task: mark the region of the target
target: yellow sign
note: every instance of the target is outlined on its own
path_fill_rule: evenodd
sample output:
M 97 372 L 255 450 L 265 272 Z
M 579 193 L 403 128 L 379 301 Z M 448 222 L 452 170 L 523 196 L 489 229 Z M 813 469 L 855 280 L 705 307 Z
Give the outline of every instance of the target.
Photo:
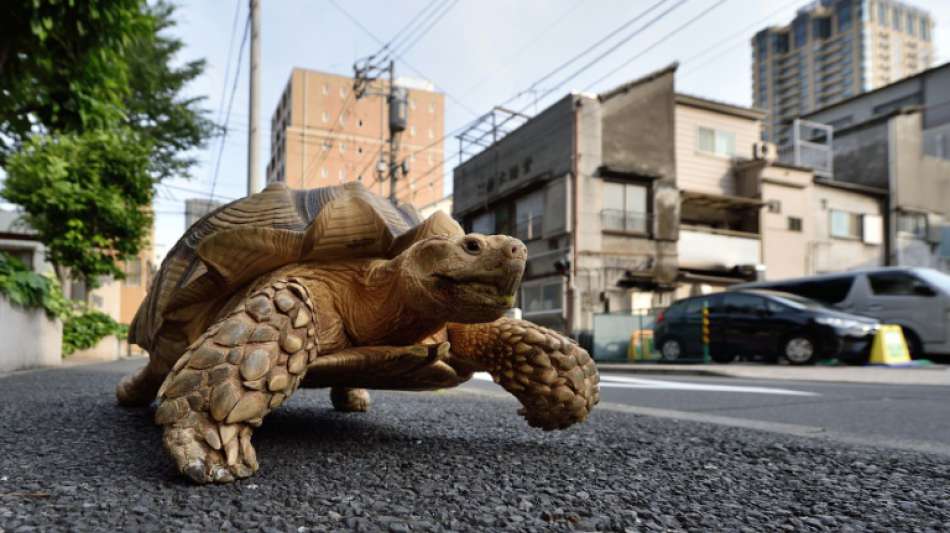
M 869 363 L 880 365 L 898 365 L 909 364 L 911 360 L 908 348 L 900 326 L 896 325 L 881 325 L 875 336 L 873 341 Z

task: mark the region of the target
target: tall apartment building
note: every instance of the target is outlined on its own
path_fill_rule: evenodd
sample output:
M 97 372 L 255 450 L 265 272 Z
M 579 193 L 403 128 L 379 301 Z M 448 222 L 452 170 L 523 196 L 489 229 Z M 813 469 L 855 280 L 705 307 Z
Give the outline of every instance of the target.
M 752 81 L 754 106 L 769 112 L 763 133 L 764 140 L 786 147 L 791 141 L 791 119 L 857 94 L 888 84 L 926 69 L 933 60 L 932 18 L 927 12 L 894 0 L 817 0 L 800 9 L 790 25 L 762 29 L 752 39 L 753 61 Z
M 380 161 L 385 161 L 388 153 L 389 121 L 385 94 L 388 90 L 388 83 L 383 81 L 374 82 L 366 96 L 357 100 L 353 91 L 353 78 L 299 68 L 294 68 L 271 119 L 271 155 L 267 168 L 267 181 L 283 181 L 291 188 L 314 188 L 358 180 L 375 192 L 384 196 L 389 196 L 389 179 L 381 179 Z M 430 204 L 443 197 L 443 175 L 444 95 L 434 91 L 431 83 L 410 79 L 397 79 L 396 84 L 408 90 L 408 124 L 401 136 L 400 159 L 407 158 L 407 174 L 400 176 L 396 189 L 397 197 L 418 207 Z

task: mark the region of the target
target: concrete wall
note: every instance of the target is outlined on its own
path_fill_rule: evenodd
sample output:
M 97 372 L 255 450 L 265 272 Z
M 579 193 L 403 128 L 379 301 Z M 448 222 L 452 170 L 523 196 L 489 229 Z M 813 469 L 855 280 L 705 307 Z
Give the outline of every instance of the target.
M 454 190 L 453 216 L 460 218 L 517 191 L 542 181 L 570 173 L 572 169 L 573 151 L 573 124 L 574 96 L 569 94 L 490 147 L 469 159 L 453 170 Z
M 832 237 L 830 233 L 830 211 L 837 210 L 883 217 L 884 212 L 881 200 L 875 197 L 823 184 L 816 184 L 813 189 L 810 211 L 814 220 L 813 231 L 810 235 L 809 260 L 809 274 L 836 272 L 862 267 L 879 266 L 884 265 L 884 246 L 880 244 L 871 244 L 858 240 L 844 239 Z
M 892 189 L 892 203 L 896 208 L 950 214 L 950 161 L 923 155 L 922 114 L 918 112 L 894 115 L 888 122 L 889 137 L 892 141 L 889 170 L 894 177 Z
M 834 133 L 833 150 L 834 179 L 840 181 L 887 189 L 889 183 L 889 161 L 890 157 L 888 124 L 884 121 L 876 121 Z
M 763 168 L 761 188 L 762 199 L 767 205 L 760 210 L 760 224 L 762 239 L 762 264 L 766 266 L 765 279 L 772 280 L 801 276 L 808 273 L 807 251 L 810 239 L 814 232 L 814 215 L 812 202 L 810 198 L 813 174 L 809 171 L 771 166 Z M 801 229 L 797 231 L 790 229 L 789 218 L 798 218 L 801 222 Z M 770 209 L 769 204 L 776 206 Z
M 26 309 L 11 304 L 4 296 L 0 295 L 0 337 L 3 341 L 0 345 L 0 373 L 34 367 L 59 365 L 61 362 L 62 324 L 59 320 L 50 320 L 42 309 Z
M 759 141 L 759 121 L 677 103 L 675 111 L 676 130 L 675 134 L 677 181 L 678 189 L 714 194 L 736 195 L 736 181 L 733 174 L 732 158 L 699 151 L 699 127 L 705 127 L 735 134 L 736 157 L 751 159 L 753 155 L 753 144 Z

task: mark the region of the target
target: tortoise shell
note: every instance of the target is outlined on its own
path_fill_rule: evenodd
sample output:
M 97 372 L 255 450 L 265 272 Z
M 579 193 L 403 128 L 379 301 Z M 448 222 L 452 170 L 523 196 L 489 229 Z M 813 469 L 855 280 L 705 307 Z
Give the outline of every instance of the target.
M 370 192 L 359 182 L 307 190 L 292 190 L 275 181 L 261 192 L 229 203 L 208 214 L 190 227 L 167 255 L 130 327 L 130 340 L 171 365 L 186 348 L 192 337 L 207 327 L 206 322 L 240 289 L 261 275 L 288 264 L 300 261 L 332 261 L 359 258 L 392 258 L 413 243 L 416 236 L 433 224 L 448 225 L 441 233 L 454 233 L 458 227 L 448 216 L 434 217 L 422 225 L 419 215 L 411 205 L 394 203 Z

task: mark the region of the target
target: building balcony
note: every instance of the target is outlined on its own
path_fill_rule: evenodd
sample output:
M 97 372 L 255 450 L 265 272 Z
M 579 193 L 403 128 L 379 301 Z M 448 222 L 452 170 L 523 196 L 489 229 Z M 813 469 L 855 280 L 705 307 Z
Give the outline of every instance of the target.
M 615 209 L 605 209 L 601 211 L 601 223 L 603 231 L 630 234 L 640 236 L 644 236 L 650 234 L 650 226 L 651 218 L 650 214 L 646 213 L 619 210 Z
M 677 246 L 679 267 L 707 271 L 731 271 L 759 264 L 761 260 L 761 241 L 757 234 L 687 225 L 681 225 Z

